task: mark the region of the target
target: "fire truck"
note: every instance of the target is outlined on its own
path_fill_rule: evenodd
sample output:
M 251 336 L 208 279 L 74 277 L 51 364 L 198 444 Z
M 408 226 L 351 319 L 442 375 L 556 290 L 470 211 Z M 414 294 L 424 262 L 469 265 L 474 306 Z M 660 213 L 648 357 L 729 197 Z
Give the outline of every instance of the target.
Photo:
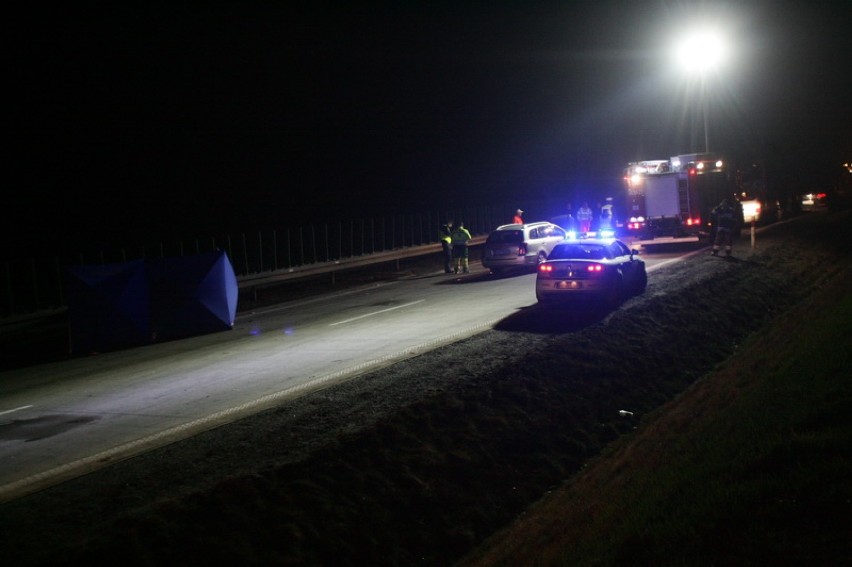
M 689 237 L 708 238 L 712 232 L 711 211 L 725 196 L 734 194 L 735 186 L 728 174 L 727 165 L 721 156 L 706 154 L 686 154 L 663 159 L 642 161 L 630 163 L 624 171 L 627 196 L 626 230 L 629 235 L 642 239 L 651 239 L 663 236 L 678 238 Z

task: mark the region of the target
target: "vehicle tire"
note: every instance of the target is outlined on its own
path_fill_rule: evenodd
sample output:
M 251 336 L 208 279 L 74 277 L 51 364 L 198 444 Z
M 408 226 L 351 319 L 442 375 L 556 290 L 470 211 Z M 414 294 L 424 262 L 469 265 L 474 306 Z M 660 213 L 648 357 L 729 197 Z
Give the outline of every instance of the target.
M 604 297 L 604 301 L 607 308 L 614 309 L 620 305 L 623 295 L 623 277 L 619 274 L 614 281 L 611 287 L 607 291 Z
M 643 266 L 640 272 L 637 277 L 636 285 L 634 291 L 636 295 L 644 293 L 647 287 L 647 274 L 646 270 Z

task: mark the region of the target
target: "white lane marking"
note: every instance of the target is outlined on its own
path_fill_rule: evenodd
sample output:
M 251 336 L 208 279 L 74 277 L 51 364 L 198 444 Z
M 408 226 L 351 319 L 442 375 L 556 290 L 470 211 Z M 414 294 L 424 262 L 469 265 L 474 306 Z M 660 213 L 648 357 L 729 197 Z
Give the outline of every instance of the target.
M 329 324 L 329 326 L 334 326 L 343 324 L 369 317 L 398 309 L 403 308 L 423 302 L 424 300 L 420 300 L 385 309 L 378 311 L 373 312 L 341 321 Z
M 28 409 L 34 406 L 30 405 L 26 405 L 28 406 L 23 406 L 16 408 L 8 410 L 2 411 L 0 411 L 0 415 L 3 415 L 16 412 L 22 410 Z
M 232 422 L 275 406 L 288 399 L 314 391 L 326 384 L 353 378 L 374 368 L 404 360 L 434 349 L 444 344 L 448 344 L 493 328 L 502 319 L 495 319 L 437 339 L 433 339 L 406 349 L 311 379 L 306 382 L 261 397 L 249 402 L 223 410 L 101 452 L 0 486 L 0 503 L 8 501 L 39 488 L 47 487 L 133 456 L 192 436 L 217 426 Z
M 654 265 L 654 266 L 649 267 L 647 271 L 650 272 L 654 271 L 662 267 L 671 263 L 676 262 L 681 260 L 681 258 L 673 258 L 668 260 L 667 260 Z
M 374 283 L 356 288 L 337 292 L 333 292 L 310 298 L 291 301 L 279 305 L 247 311 L 243 313 L 238 313 L 237 316 L 256 315 L 266 314 L 300 307 L 307 304 L 316 303 L 344 296 L 365 292 L 369 292 L 379 288 L 399 284 L 398 280 L 397 281 L 385 282 Z
M 705 247 L 698 250 L 693 251 L 683 256 L 673 258 L 659 263 L 652 266 L 647 269 L 648 272 L 654 271 L 664 266 L 674 262 L 682 261 L 686 259 L 704 252 L 708 247 Z

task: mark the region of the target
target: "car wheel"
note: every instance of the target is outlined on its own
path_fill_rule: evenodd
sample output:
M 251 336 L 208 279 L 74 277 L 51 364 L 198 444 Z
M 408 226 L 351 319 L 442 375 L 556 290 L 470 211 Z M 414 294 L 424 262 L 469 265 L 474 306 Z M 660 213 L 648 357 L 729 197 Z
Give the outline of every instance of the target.
M 643 294 L 647 287 L 647 273 L 644 267 L 642 267 L 637 277 L 637 281 L 635 289 L 636 294 Z
M 622 300 L 623 279 L 620 273 L 614 280 L 605 295 L 605 303 L 608 308 L 613 309 L 617 308 L 620 304 Z
M 548 306 L 553 304 L 554 303 L 554 299 L 538 293 L 536 293 L 536 298 L 539 304 L 544 306 Z

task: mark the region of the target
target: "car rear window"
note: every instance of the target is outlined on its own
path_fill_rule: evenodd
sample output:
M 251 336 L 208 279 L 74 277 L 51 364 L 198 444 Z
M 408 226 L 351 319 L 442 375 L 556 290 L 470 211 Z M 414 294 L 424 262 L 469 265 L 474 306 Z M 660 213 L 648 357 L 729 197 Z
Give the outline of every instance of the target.
M 600 260 L 608 257 L 608 251 L 604 246 L 596 245 L 570 244 L 562 244 L 555 247 L 547 259 L 577 259 Z
M 502 230 L 493 232 L 490 234 L 486 242 L 490 244 L 495 243 L 521 243 L 523 240 L 523 231 L 519 230 Z

